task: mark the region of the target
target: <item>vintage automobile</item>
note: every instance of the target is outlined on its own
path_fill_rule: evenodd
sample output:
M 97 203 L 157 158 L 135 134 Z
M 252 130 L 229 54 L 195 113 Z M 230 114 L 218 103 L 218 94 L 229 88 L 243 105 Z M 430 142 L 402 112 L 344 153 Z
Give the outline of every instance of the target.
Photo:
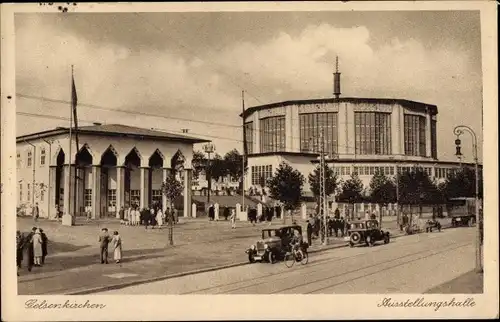
M 283 260 L 286 252 L 290 250 L 290 242 L 295 230 L 298 230 L 302 235 L 302 228 L 298 225 L 291 225 L 289 226 L 285 226 L 278 228 L 270 228 L 262 230 L 262 238 L 254 244 L 250 246 L 250 248 L 246 250 L 250 264 L 256 262 L 256 261 L 274 263 L 278 260 Z M 302 247 L 303 251 L 307 252 L 308 245 L 307 242 L 303 242 Z
M 475 212 L 475 198 L 452 198 L 448 200 L 446 207 L 448 215 L 451 219 L 451 223 L 453 227 L 464 226 L 474 226 L 477 220 Z
M 428 219 L 425 224 L 425 228 L 426 232 L 431 232 L 434 230 L 432 229 L 437 229 L 440 233 L 441 229 L 441 224 L 438 220 L 432 219 Z
M 378 220 L 368 219 L 366 220 L 359 220 L 350 222 L 348 227 L 348 236 L 345 237 L 345 240 L 349 242 L 350 247 L 357 245 L 365 244 L 369 246 L 373 246 L 377 241 L 384 241 L 384 245 L 390 242 L 390 236 L 389 232 L 385 232 L 379 228 Z

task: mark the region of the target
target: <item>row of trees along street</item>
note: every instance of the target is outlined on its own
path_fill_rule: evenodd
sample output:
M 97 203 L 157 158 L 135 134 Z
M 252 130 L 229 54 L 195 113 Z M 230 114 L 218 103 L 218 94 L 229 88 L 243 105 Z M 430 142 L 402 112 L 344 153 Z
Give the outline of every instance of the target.
M 462 197 L 475 197 L 475 170 L 467 167 L 462 167 L 448 177 L 444 182 L 437 184 L 422 168 L 416 167 L 409 172 L 404 172 L 393 178 L 377 172 L 372 178 L 369 187 L 365 188 L 358 175 L 354 173 L 346 180 L 339 179 L 331 167 L 325 164 L 325 192 L 327 196 L 335 195 L 336 202 L 352 204 L 366 202 L 375 203 L 385 206 L 390 203 L 396 203 L 398 200 L 400 205 L 408 205 L 411 213 L 414 206 L 431 205 L 437 205 L 444 204 L 449 198 Z M 271 197 L 282 202 L 286 210 L 296 210 L 301 203 L 303 186 L 305 179 L 300 172 L 283 162 L 279 166 L 272 177 L 267 182 Z M 308 176 L 311 191 L 318 201 L 320 186 L 320 169 L 318 165 L 315 170 Z M 482 172 L 480 171 L 479 189 L 480 193 L 479 198 L 482 198 Z
M 196 180 L 202 171 L 208 170 L 208 172 L 213 180 L 217 180 L 228 175 L 235 181 L 240 181 L 243 171 L 242 159 L 243 157 L 235 148 L 225 154 L 224 157 L 216 153 L 210 159 L 210 163 L 204 153 L 196 150 L 193 155 L 192 165 L 193 169 L 193 176 Z

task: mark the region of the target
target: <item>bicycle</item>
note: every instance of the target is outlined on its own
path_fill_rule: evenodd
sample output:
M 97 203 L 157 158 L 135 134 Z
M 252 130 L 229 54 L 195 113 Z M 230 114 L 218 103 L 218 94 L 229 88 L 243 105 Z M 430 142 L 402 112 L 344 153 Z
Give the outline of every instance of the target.
M 307 264 L 308 262 L 308 256 L 307 252 L 300 248 L 296 249 L 295 249 L 294 245 L 291 245 L 292 247 L 291 251 L 286 252 L 284 259 L 285 265 L 289 268 L 290 268 L 296 263 L 294 262 L 299 262 L 303 265 Z

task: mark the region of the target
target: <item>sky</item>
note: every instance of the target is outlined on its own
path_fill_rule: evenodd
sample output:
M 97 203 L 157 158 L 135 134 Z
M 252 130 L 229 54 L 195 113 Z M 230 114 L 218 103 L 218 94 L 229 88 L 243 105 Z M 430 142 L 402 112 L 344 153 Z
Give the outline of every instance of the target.
M 94 122 L 127 124 L 179 133 L 188 128 L 189 134 L 213 140 L 217 152 L 222 155 L 234 148 L 241 150 L 241 96 L 244 89 L 246 107 L 288 100 L 332 97 L 332 71 L 338 54 L 342 79 L 342 96 L 408 99 L 438 105 L 438 159 L 456 161 L 453 130 L 455 125 L 466 124 L 473 128 L 482 140 L 482 92 L 480 16 L 478 11 L 449 11 L 345 12 L 324 11 L 320 12 L 226 12 L 160 13 L 19 13 L 15 15 L 17 136 L 68 125 L 72 64 L 78 96 L 79 125 L 90 125 Z M 463 136 L 465 161 L 472 161 L 470 138 Z

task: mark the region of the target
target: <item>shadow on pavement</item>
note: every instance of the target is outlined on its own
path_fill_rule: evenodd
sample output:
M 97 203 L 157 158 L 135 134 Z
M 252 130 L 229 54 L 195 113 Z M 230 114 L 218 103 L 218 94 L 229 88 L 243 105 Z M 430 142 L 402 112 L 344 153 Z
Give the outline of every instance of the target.
M 95 254 L 80 256 L 59 256 L 51 258 L 50 254 L 47 256 L 44 267 L 34 267 L 30 273 L 26 272 L 28 274 L 21 274 L 25 276 L 29 274 L 33 275 L 64 270 L 81 267 L 90 266 L 100 263 L 99 249 L 96 249 Z M 128 251 L 124 250 L 122 253 L 122 263 L 127 263 L 164 256 L 158 254 L 164 251 L 163 249 L 137 249 Z M 110 249 L 108 256 L 108 260 L 111 264 L 113 261 L 113 253 Z

